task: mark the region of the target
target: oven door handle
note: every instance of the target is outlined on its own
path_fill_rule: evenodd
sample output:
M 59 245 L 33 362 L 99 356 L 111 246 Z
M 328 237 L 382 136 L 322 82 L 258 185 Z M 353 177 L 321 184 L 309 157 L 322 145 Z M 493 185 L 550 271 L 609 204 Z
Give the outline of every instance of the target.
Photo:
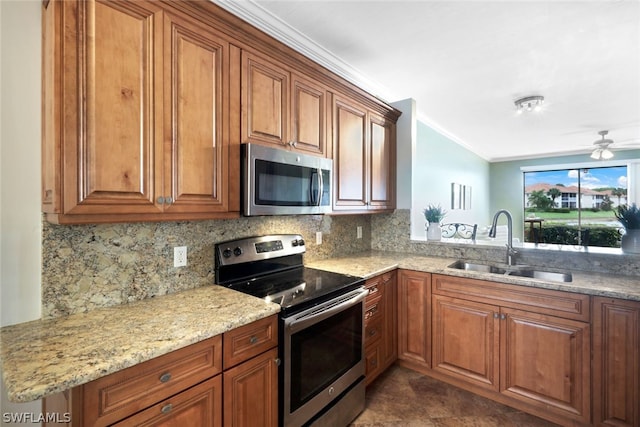
M 338 312 L 360 303 L 366 296 L 369 292 L 364 288 L 359 288 L 333 300 L 327 302 L 316 307 L 314 307 L 285 320 L 286 327 L 293 333 L 330 317 Z

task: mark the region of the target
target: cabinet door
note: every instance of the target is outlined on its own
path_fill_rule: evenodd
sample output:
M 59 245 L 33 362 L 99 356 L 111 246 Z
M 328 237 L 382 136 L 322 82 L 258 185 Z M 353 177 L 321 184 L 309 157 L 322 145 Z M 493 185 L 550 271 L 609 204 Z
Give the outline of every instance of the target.
M 398 277 L 398 358 L 405 361 L 415 364 L 420 367 L 429 368 L 431 364 L 431 324 L 430 320 L 431 310 L 431 295 L 430 291 L 431 274 L 405 270 L 400 270 Z
M 588 423 L 590 419 L 590 328 L 588 323 L 516 310 L 502 308 L 502 312 L 506 317 L 501 324 L 501 360 L 500 389 L 503 394 L 546 412 L 552 412 L 567 418 Z
M 334 152 L 334 210 L 366 209 L 368 204 L 367 183 L 367 161 L 368 155 L 367 148 L 367 112 L 365 108 L 334 95 L 334 103 L 333 110 L 334 138 L 333 142 Z
M 379 116 L 370 113 L 369 118 L 370 147 L 369 166 L 369 209 L 393 209 L 395 205 L 395 124 Z
M 165 22 L 164 56 L 165 62 L 165 124 L 164 169 L 159 177 L 164 176 L 163 191 L 158 195 L 164 197 L 166 212 L 223 212 L 229 210 L 228 183 L 229 169 L 229 137 L 228 133 L 229 89 L 229 43 L 203 26 L 180 17 L 167 15 Z
M 595 425 L 622 426 L 640 426 L 640 303 L 636 302 L 597 297 L 594 299 L 593 324 L 593 412 Z
M 290 75 L 289 71 L 259 56 L 243 50 L 242 55 L 242 84 L 241 89 L 242 95 L 242 116 L 241 139 L 243 143 L 248 142 L 269 143 L 282 146 L 289 142 L 289 95 Z
M 327 92 L 325 88 L 319 84 L 304 78 L 296 73 L 292 73 L 292 109 L 291 113 L 292 117 L 291 139 L 294 146 L 294 150 L 322 156 L 327 156 L 326 137 L 326 130 Z
M 277 349 L 275 348 L 224 372 L 223 384 L 224 390 L 224 425 L 236 427 L 254 426 L 258 427 L 277 426 L 278 420 L 278 389 Z
M 45 63 L 52 66 L 45 78 L 45 137 L 54 139 L 45 142 L 43 170 L 49 171 L 56 165 L 63 165 L 53 174 L 62 174 L 58 189 L 50 186 L 51 182 L 44 182 L 44 204 L 47 211 L 47 199 L 54 191 L 63 194 L 62 206 L 54 213 L 73 214 L 119 213 L 157 213 L 161 209 L 154 204 L 154 174 L 161 150 L 162 133 L 161 114 L 162 75 L 156 58 L 162 58 L 162 13 L 156 4 L 149 2 L 105 2 L 92 0 L 77 2 L 60 2 L 65 14 L 59 29 L 63 45 L 61 51 L 52 54 L 61 56 L 60 68 L 55 68 L 56 59 Z M 60 137 L 61 151 L 58 158 L 51 146 Z M 61 123 L 58 135 L 52 131 L 53 122 Z M 46 171 L 43 178 L 52 177 Z M 55 164 L 46 164 L 57 159 Z
M 222 386 L 221 375 L 217 376 L 161 402 L 149 408 L 114 425 L 118 427 L 130 426 L 145 427 L 169 427 L 173 426 L 218 427 L 222 425 Z
M 491 390 L 498 390 L 499 384 L 499 307 L 495 306 L 437 295 L 433 295 L 433 369 L 443 373 L 466 381 Z

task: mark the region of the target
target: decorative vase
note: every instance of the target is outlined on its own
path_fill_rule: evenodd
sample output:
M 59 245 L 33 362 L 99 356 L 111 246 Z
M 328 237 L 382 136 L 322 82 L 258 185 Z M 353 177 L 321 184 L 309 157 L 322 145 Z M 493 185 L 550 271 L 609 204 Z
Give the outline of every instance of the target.
M 640 229 L 627 229 L 624 234 L 621 238 L 621 248 L 624 253 L 636 254 L 640 254 Z
M 435 223 L 431 223 L 427 222 L 426 226 L 427 232 L 427 241 L 440 241 L 441 239 L 441 229 L 439 224 Z

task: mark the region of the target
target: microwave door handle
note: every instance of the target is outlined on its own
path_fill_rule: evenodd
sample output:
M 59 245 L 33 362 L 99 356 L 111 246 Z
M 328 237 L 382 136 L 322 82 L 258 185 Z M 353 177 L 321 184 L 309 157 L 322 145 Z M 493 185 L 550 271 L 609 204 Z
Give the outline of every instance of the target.
M 314 206 L 318 204 L 314 198 L 314 186 L 313 186 L 315 179 L 314 181 L 313 175 L 317 173 L 317 171 L 311 173 L 311 178 L 309 181 L 309 200 L 310 204 Z
M 318 183 L 318 195 L 317 202 L 316 206 L 321 206 L 322 196 L 324 192 L 324 184 L 322 171 L 321 167 L 317 169 Z

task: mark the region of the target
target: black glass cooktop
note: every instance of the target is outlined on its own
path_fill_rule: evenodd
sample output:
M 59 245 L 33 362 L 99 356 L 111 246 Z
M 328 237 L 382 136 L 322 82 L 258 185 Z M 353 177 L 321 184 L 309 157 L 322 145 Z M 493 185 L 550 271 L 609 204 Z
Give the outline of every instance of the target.
M 255 296 L 280 305 L 283 312 L 299 309 L 325 301 L 338 293 L 343 293 L 363 285 L 364 279 L 353 276 L 336 273 L 304 267 L 297 267 L 282 272 L 274 273 L 225 285 L 234 290 Z

